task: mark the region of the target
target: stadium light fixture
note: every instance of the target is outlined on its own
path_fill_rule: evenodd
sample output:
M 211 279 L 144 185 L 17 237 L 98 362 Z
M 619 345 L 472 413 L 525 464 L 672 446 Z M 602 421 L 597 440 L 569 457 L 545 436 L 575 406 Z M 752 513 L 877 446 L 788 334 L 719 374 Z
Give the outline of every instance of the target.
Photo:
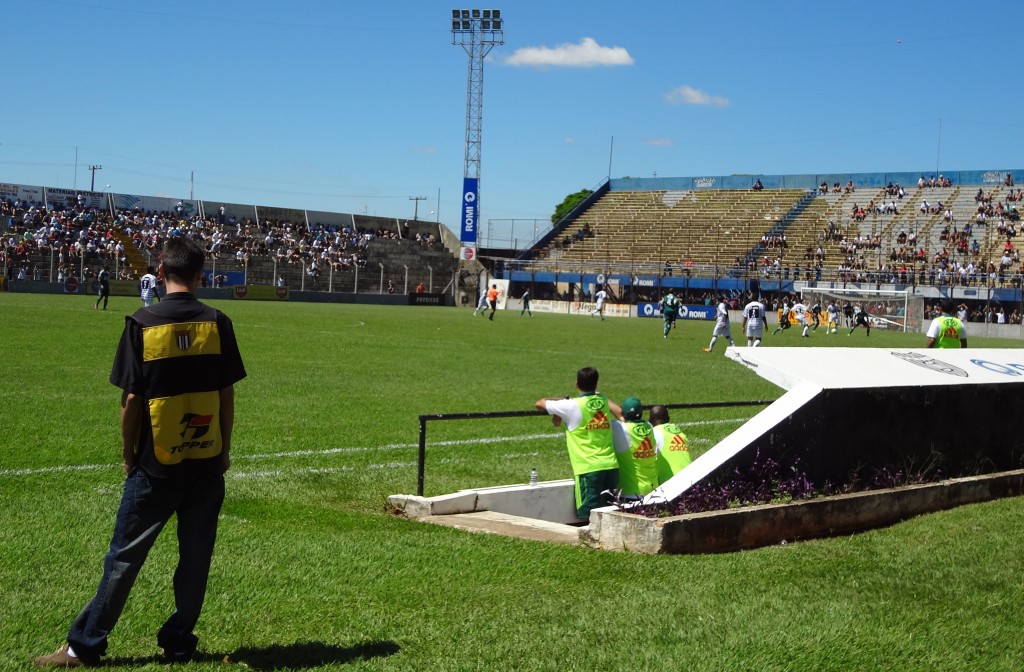
M 497 44 L 503 44 L 503 36 L 499 34 L 503 29 L 503 22 L 500 9 L 451 9 L 451 23 L 453 35 L 453 44 L 466 44 L 474 38 L 478 42 Z

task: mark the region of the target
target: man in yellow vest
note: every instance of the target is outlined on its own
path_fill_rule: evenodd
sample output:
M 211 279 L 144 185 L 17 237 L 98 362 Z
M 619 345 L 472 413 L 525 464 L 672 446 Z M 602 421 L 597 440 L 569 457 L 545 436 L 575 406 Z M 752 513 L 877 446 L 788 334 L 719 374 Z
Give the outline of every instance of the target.
M 649 417 L 652 426 L 656 452 L 656 465 L 659 484 L 664 483 L 691 463 L 691 459 L 687 437 L 678 425 L 670 422 L 667 408 L 661 404 L 651 407 Z
M 534 406 L 551 414 L 554 427 L 565 426 L 567 448 L 575 482 L 575 498 L 577 518 L 581 521 L 589 521 L 591 510 L 609 504 L 611 499 L 606 493 L 617 489 L 619 485 L 619 470 L 614 448 L 611 424 L 613 415 L 618 416 L 621 412 L 619 406 L 596 391 L 599 377 L 598 371 L 590 366 L 577 371 L 576 386 L 579 396 L 560 398 L 551 397 L 539 399 Z
M 220 512 L 225 493 L 224 474 L 229 468 L 234 415 L 234 384 L 246 376 L 230 318 L 197 300 L 195 293 L 200 284 L 205 258 L 204 247 L 186 237 L 172 237 L 165 243 L 162 268 L 168 292 L 161 302 L 127 317 L 109 380 L 121 389 L 122 460 L 126 478 L 98 590 L 71 625 L 65 643 L 52 654 L 35 659 L 36 666 L 66 668 L 99 665 L 107 648 L 108 636 L 117 623 L 148 552 L 171 517 L 176 517 L 178 564 L 173 576 L 174 611 L 156 634 L 165 663 L 186 663 L 194 656 L 199 638 L 194 633 L 204 601 Z
M 959 318 L 952 315 L 953 305 L 951 300 L 947 299 L 941 302 L 942 315 L 933 319 L 927 332 L 927 348 L 967 348 L 967 336 L 965 326 Z
M 613 435 L 615 451 L 619 467 L 620 497 L 621 501 L 636 501 L 649 493 L 659 485 L 657 475 L 655 446 L 653 436 L 653 426 L 643 419 L 643 408 L 639 399 L 631 396 L 623 401 L 621 407 L 621 421 L 613 421 Z

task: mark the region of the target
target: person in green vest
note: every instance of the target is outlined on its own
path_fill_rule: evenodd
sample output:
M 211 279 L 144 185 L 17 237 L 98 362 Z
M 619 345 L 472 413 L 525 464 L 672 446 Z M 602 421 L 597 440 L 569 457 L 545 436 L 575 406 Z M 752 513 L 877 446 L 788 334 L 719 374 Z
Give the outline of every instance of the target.
M 597 368 L 585 367 L 577 371 L 576 382 L 578 396 L 561 398 L 551 397 L 539 399 L 534 407 L 551 415 L 553 425 L 557 427 L 564 426 L 567 448 L 575 482 L 575 501 L 577 518 L 581 521 L 589 521 L 591 510 L 611 503 L 608 493 L 619 488 L 619 469 L 615 454 L 611 426 L 613 415 L 618 416 L 621 412 L 620 407 L 596 391 L 599 375 Z
M 933 319 L 927 332 L 927 348 L 967 348 L 967 336 L 965 326 L 959 318 L 952 315 L 953 305 L 951 300 L 946 299 L 941 302 L 942 315 Z
M 652 425 L 643 419 L 643 408 L 639 398 L 631 396 L 622 401 L 620 420 L 613 421 L 613 435 L 615 452 L 619 467 L 620 501 L 636 501 L 649 493 L 659 485 L 656 464 L 656 455 Z
M 649 420 L 652 426 L 655 445 L 657 474 L 659 485 L 664 483 L 691 463 L 691 456 L 689 451 L 688 440 L 679 425 L 670 422 L 668 410 L 663 404 L 650 407 Z

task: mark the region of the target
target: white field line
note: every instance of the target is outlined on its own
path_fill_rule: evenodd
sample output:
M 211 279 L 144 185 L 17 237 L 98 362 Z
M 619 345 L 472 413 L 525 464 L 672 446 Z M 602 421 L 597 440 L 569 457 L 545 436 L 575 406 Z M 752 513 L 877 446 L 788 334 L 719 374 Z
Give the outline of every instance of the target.
M 232 461 L 273 459 L 341 454 L 409 449 L 418 447 L 418 443 L 396 443 L 382 446 L 372 446 L 289 451 L 251 454 L 232 454 Z M 0 469 L 0 477 L 14 477 L 123 468 L 120 463 L 112 464 L 73 465 L 15 469 Z M 557 438 L 563 437 L 563 432 L 429 442 L 428 447 L 490 444 Z M 235 478 L 249 478 L 278 477 L 284 474 L 284 470 L 263 470 L 243 472 L 231 471 L 228 476 Z M 287 471 L 287 473 L 321 473 L 328 474 L 355 470 L 353 466 L 325 467 L 316 467 Z M 362 469 L 392 469 L 416 467 L 417 461 L 392 461 L 367 465 Z M 690 427 L 745 422 L 747 418 L 720 419 L 679 424 L 685 427 Z M 507 458 L 539 455 L 536 451 L 528 453 L 510 453 L 502 456 Z M 445 458 L 440 463 L 454 463 L 467 461 L 460 458 Z M 700 439 L 695 439 L 694 443 L 705 443 Z

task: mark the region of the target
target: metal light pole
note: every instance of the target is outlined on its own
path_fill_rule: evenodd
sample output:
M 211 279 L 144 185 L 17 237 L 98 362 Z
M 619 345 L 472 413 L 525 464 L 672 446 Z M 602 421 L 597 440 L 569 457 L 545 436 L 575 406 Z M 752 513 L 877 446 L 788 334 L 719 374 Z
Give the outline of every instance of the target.
M 503 21 L 500 9 L 453 9 L 451 21 L 452 33 L 452 44 L 462 46 L 468 55 L 465 149 L 465 177 L 480 177 L 483 89 L 483 71 L 484 59 L 493 47 L 504 43 L 503 32 Z
M 462 46 L 468 57 L 464 165 L 460 234 L 460 239 L 463 249 L 460 255 L 463 260 L 475 258 L 480 218 L 479 197 L 480 190 L 484 59 L 493 47 L 504 43 L 503 30 L 504 22 L 499 9 L 453 9 L 451 13 L 452 44 Z

